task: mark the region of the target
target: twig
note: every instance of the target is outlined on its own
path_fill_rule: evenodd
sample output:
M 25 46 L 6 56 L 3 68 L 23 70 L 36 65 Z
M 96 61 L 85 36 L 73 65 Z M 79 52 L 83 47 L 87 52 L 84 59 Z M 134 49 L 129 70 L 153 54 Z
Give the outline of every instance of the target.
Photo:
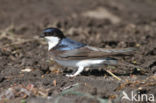
M 75 83 L 75 84 L 62 88 L 60 89 L 63 91 L 71 88 L 79 85 L 79 83 Z
M 121 78 L 118 77 L 110 71 L 108 70 L 106 70 L 108 73 L 118 80 L 121 81 Z

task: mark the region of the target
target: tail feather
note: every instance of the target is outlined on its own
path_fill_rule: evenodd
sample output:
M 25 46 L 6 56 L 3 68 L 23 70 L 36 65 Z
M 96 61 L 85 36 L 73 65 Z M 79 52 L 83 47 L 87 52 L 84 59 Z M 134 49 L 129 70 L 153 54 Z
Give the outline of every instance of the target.
M 133 52 L 137 50 L 136 48 L 130 48 L 116 49 L 109 49 L 97 48 L 89 46 L 87 47 L 90 49 L 96 51 L 98 51 L 110 53 L 120 53 Z
M 106 49 L 104 50 L 103 48 L 102 52 L 105 52 L 111 54 L 113 56 L 118 56 L 116 57 L 121 56 L 129 56 L 133 55 L 136 50 L 136 48 L 126 48 L 124 49 Z
M 108 48 L 109 53 L 110 52 L 123 53 L 128 52 L 133 52 L 137 50 L 136 48 L 127 48 L 123 49 L 111 49 L 109 50 Z

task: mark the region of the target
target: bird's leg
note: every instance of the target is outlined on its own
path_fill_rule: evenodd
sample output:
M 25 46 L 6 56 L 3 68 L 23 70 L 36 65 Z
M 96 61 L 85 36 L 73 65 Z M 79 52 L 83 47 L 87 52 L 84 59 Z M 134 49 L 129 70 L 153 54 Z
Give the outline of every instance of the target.
M 80 74 L 84 69 L 84 67 L 79 67 L 77 71 L 73 74 L 68 74 L 65 76 L 70 77 L 74 77 Z

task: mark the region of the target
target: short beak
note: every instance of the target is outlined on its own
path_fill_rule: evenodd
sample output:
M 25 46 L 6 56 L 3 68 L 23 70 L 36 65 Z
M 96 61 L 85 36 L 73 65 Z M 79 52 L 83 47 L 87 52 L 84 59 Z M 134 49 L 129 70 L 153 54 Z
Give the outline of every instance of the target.
M 43 33 L 42 35 L 41 33 L 40 38 L 44 38 L 45 37 Z

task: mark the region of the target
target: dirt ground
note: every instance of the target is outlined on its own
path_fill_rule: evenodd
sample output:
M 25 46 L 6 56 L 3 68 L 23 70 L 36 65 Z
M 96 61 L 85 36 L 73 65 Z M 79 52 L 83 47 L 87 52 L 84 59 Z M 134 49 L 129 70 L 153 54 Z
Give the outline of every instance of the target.
M 1 103 L 133 103 L 139 102 L 122 99 L 123 94 L 127 93 L 130 98 L 133 91 L 138 97 L 142 94 L 146 94 L 150 97 L 150 94 L 154 95 L 155 101 L 146 100 L 146 98 L 138 103 L 156 103 L 156 0 L 18 0 L 14 1 L 10 0 L 0 0 L 0 97 Z M 71 72 L 72 68 L 66 68 L 59 66 L 49 59 L 48 55 L 47 44 L 44 40 L 38 37 L 45 27 L 59 27 L 65 34 L 65 35 L 73 39 L 93 46 L 104 48 L 119 48 L 134 47 L 138 48 L 137 52 L 133 56 L 121 58 L 125 61 L 131 64 L 139 66 L 139 68 L 123 65 L 102 67 L 98 69 L 90 69 L 85 71 L 80 75 L 74 78 L 69 78 L 65 76 L 65 74 Z M 120 78 L 122 79 L 121 82 L 108 74 L 104 69 L 110 70 Z

